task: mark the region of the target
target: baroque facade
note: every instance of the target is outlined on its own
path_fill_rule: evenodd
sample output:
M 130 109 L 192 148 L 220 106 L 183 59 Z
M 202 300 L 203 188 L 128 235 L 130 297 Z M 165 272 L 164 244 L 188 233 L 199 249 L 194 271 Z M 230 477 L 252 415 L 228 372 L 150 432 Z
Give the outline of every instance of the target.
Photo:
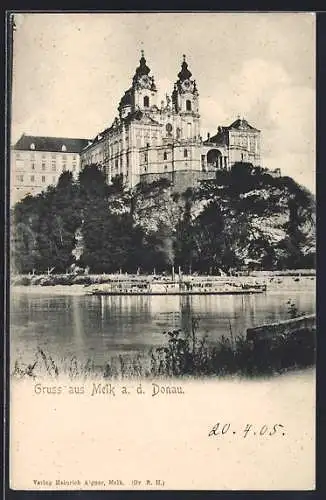
M 216 134 L 203 139 L 201 133 L 199 95 L 196 81 L 193 77 L 184 55 L 181 68 L 171 89 L 171 93 L 158 103 L 158 88 L 142 51 L 141 57 L 130 86 L 124 93 L 118 105 L 118 114 L 110 127 L 97 134 L 93 140 L 22 135 L 11 150 L 11 204 L 15 203 L 28 194 L 35 195 L 48 187 L 56 184 L 61 173 L 66 170 L 71 170 L 76 178 L 83 166 L 94 164 L 100 165 L 109 184 L 115 176 L 122 176 L 125 186 L 132 187 L 143 181 L 149 182 L 165 177 L 171 181 L 177 191 L 181 191 L 197 184 L 199 180 L 213 178 L 217 170 L 224 169 L 228 170 L 237 162 L 249 162 L 256 166 L 260 166 L 260 131 L 252 126 L 243 118 L 238 117 L 230 126 L 219 126 Z
M 182 189 L 195 184 L 198 180 L 213 177 L 217 169 L 230 169 L 235 162 L 240 161 L 249 162 L 256 166 L 260 164 L 260 131 L 251 126 L 246 120 L 239 118 L 228 127 L 219 127 L 216 135 L 203 140 L 201 135 L 199 101 L 199 94 L 197 86 L 184 56 L 179 73 L 172 89 L 171 96 L 167 95 L 165 100 L 158 103 L 158 88 L 142 51 L 140 62 L 132 79 L 131 86 L 124 93 L 118 106 L 118 115 L 111 126 L 98 134 L 81 153 L 81 167 L 94 163 L 101 165 L 108 183 L 116 176 L 121 175 L 126 185 L 132 187 L 142 181 L 152 181 L 165 176 Z

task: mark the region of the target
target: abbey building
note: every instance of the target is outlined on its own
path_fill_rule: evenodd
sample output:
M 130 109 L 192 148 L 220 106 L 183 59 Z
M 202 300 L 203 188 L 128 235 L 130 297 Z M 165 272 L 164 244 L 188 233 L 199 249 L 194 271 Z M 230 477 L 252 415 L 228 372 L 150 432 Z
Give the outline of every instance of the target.
M 249 162 L 256 166 L 260 164 L 260 131 L 250 125 L 246 120 L 239 118 L 227 127 L 219 127 L 216 134 L 204 140 L 201 135 L 199 94 L 196 81 L 191 73 L 184 55 L 179 73 L 171 89 L 171 96 L 167 95 L 165 101 L 158 102 L 158 88 L 142 51 L 140 62 L 131 81 L 131 86 L 124 93 L 118 106 L 118 114 L 110 127 L 100 132 L 81 152 L 81 167 L 94 163 L 101 165 L 109 183 L 116 175 L 121 175 L 125 184 L 132 187 L 142 181 L 150 182 L 163 177 L 168 178 L 181 189 L 194 185 L 201 179 L 213 177 L 217 169 L 229 169 L 238 161 Z
M 200 180 L 213 178 L 217 170 L 224 169 L 228 170 L 237 162 L 248 162 L 256 166 L 261 165 L 260 150 L 260 131 L 252 126 L 245 119 L 238 117 L 230 126 L 219 126 L 214 134 L 203 139 L 201 134 L 199 90 L 184 56 L 180 70 L 171 86 L 171 91 L 164 101 L 158 102 L 158 87 L 142 52 L 139 64 L 131 80 L 131 85 L 123 94 L 118 105 L 116 117 L 110 127 L 100 132 L 92 139 L 77 139 L 23 135 L 12 148 L 11 161 L 11 203 L 15 203 L 28 194 L 35 195 L 51 185 L 55 185 L 62 172 L 69 169 L 76 178 L 81 169 L 90 164 L 100 164 L 109 184 L 115 176 L 121 176 L 125 185 L 131 187 L 143 181 L 150 182 L 165 177 L 169 179 L 177 191 L 183 191 L 188 187 L 195 187 Z

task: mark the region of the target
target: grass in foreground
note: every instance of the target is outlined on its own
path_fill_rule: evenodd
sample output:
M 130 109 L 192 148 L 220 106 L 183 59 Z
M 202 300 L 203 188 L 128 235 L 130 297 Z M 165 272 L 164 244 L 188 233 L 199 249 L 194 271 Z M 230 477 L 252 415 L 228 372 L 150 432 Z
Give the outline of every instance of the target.
M 279 336 L 271 340 L 249 341 L 242 337 L 233 338 L 232 331 L 230 338 L 224 336 L 213 345 L 209 344 L 206 337 L 200 337 L 197 332 L 198 326 L 198 321 L 193 319 L 190 333 L 185 333 L 181 329 L 164 332 L 166 342 L 162 346 L 148 352 L 110 356 L 104 365 L 96 365 L 92 359 L 82 362 L 74 356 L 68 359 L 54 360 L 52 356 L 39 347 L 36 353 L 34 362 L 27 365 L 17 360 L 12 371 L 12 376 L 16 378 L 47 376 L 56 378 L 61 375 L 67 376 L 72 379 L 77 378 L 103 378 L 112 379 L 117 378 L 190 377 L 205 377 L 234 375 L 250 377 L 272 375 L 293 369 L 309 367 L 315 365 L 315 350 L 316 334 L 315 330 L 300 330 L 285 336 Z

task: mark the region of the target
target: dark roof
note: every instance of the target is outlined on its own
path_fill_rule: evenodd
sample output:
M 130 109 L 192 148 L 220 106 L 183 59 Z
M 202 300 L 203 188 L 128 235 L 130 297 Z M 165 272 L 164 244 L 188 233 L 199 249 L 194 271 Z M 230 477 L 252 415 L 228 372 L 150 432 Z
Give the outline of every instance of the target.
M 252 126 L 243 118 L 238 118 L 238 119 L 234 121 L 231 125 L 227 126 L 220 126 L 219 125 L 217 134 L 204 141 L 204 144 L 207 145 L 211 143 L 218 144 L 225 144 L 226 140 L 225 136 L 226 132 L 233 129 L 240 130 L 250 130 L 258 132 L 260 132 L 261 131 L 257 129 Z
M 248 129 L 252 130 L 259 131 L 259 130 L 250 125 L 244 118 L 239 118 L 233 122 L 229 127 L 226 128 L 231 129 L 240 129 L 244 130 Z
M 66 146 L 66 150 L 63 152 L 74 153 L 80 153 L 82 149 L 86 147 L 90 139 L 70 138 L 48 137 L 35 136 L 31 136 L 23 134 L 14 146 L 14 150 L 28 150 L 56 152 L 62 152 L 62 146 Z M 34 144 L 35 148 L 31 149 L 31 144 Z
M 144 53 L 145 52 L 141 51 L 141 57 L 139 66 L 136 69 L 135 74 L 133 78 L 133 83 L 135 84 L 140 77 L 144 75 L 148 75 L 150 72 L 150 68 L 147 66 L 145 56 L 144 58 Z
M 126 91 L 125 91 L 124 95 L 121 99 L 119 105 L 119 109 L 124 108 L 122 107 L 127 106 L 132 105 L 133 101 L 132 90 L 132 88 L 130 88 Z
M 110 130 L 110 128 L 106 128 L 106 129 L 98 133 L 93 139 L 88 141 L 88 142 L 84 148 L 84 149 L 89 146 L 93 146 L 93 145 L 102 141 Z
M 226 144 L 226 140 L 225 136 L 222 134 L 222 130 L 221 132 L 219 132 L 215 135 L 204 141 L 203 142 L 204 145 L 208 145 L 212 143 L 216 145 L 222 145 Z

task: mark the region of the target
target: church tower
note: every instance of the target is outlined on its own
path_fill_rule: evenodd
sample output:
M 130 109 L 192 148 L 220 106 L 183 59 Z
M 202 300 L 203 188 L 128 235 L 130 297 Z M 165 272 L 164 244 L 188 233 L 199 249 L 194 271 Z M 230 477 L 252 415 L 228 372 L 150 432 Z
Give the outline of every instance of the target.
M 133 113 L 137 111 L 147 112 L 157 105 L 157 89 L 154 81 L 154 77 L 150 75 L 150 69 L 147 65 L 143 49 L 141 52 L 141 58 L 132 80 L 132 86 L 127 90 L 122 98 L 118 107 L 120 118 L 125 118 L 129 113 Z
M 179 134 L 181 139 L 184 139 L 196 141 L 200 140 L 200 131 L 199 96 L 195 80 L 191 79 L 192 74 L 188 68 L 185 55 L 184 54 L 180 72 L 178 74 L 178 79 L 174 85 L 174 89 L 172 95 L 172 104 L 174 113 L 180 116 L 181 120 L 179 120 Z
M 146 65 L 146 60 L 144 56 L 144 52 L 142 49 L 140 63 L 136 70 L 135 74 L 133 78 L 133 82 L 132 86 L 134 90 L 135 102 L 135 108 L 145 112 L 155 105 L 156 107 L 157 101 L 157 89 L 154 81 L 154 77 L 149 75 L 151 69 Z

